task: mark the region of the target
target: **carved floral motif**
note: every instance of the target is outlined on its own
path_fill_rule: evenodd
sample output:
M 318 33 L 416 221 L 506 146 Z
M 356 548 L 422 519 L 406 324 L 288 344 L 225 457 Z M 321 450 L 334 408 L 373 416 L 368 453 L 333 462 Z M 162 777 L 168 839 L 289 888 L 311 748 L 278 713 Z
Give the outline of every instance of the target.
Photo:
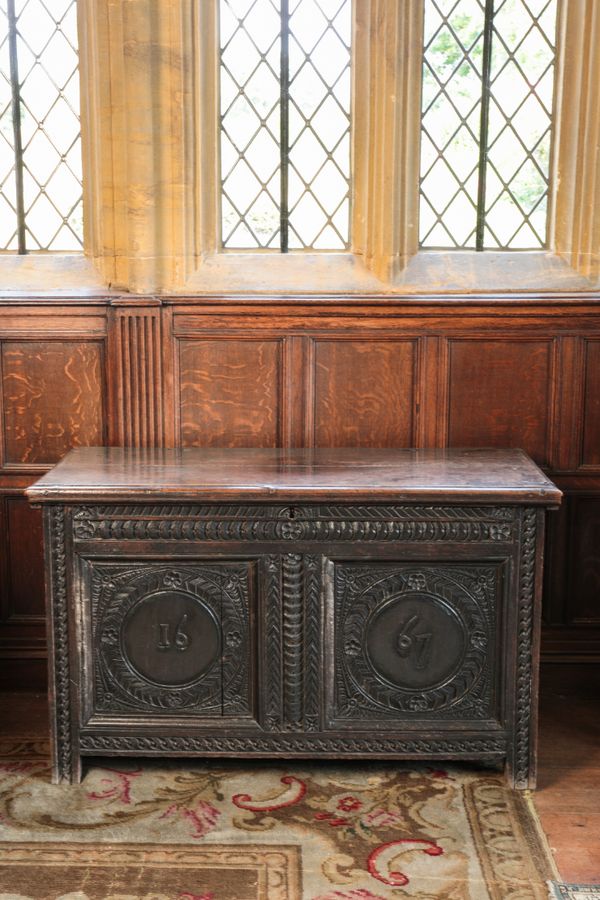
M 174 567 L 154 563 L 116 564 L 93 562 L 90 566 L 95 682 L 94 687 L 95 707 L 97 711 L 115 712 L 120 709 L 174 711 L 198 714 L 248 713 L 248 640 L 247 631 L 249 600 L 246 565 L 238 565 L 239 571 L 232 572 L 233 564 L 199 564 Z M 166 684 L 141 672 L 129 658 L 125 634 L 136 610 L 142 609 L 141 618 L 152 615 L 151 605 L 154 599 L 163 596 L 166 589 L 173 600 L 180 598 L 193 608 L 197 603 L 206 620 L 221 638 L 223 649 L 207 669 L 200 668 L 189 684 Z M 174 667 L 185 657 L 201 665 L 200 648 L 196 642 L 202 635 L 192 637 L 186 614 L 154 627 L 157 651 L 169 652 Z
M 73 527 L 76 540 L 115 540 L 274 541 L 330 540 L 343 541 L 447 541 L 454 542 L 511 541 L 516 514 L 512 507 L 486 508 L 399 506 L 318 507 L 298 509 L 293 520 L 285 519 L 289 511 L 280 507 L 202 507 L 181 505 L 144 508 L 136 507 L 85 507 L 75 513 Z
M 371 563 L 340 563 L 335 568 L 335 645 L 332 662 L 335 669 L 334 719 L 360 719 L 397 717 L 399 713 L 419 715 L 483 717 L 494 715 L 491 704 L 495 664 L 492 641 L 498 592 L 498 570 L 487 565 L 438 564 L 416 569 L 410 565 L 387 567 Z M 391 611 L 386 621 L 398 621 L 394 641 L 370 641 L 377 615 L 386 608 Z M 456 658 L 448 657 L 447 671 L 435 669 L 435 663 L 448 649 L 450 624 L 456 633 Z M 390 651 L 405 664 L 397 670 L 408 674 L 415 680 L 405 683 L 393 681 L 387 673 L 394 664 L 389 662 Z M 427 683 L 430 660 L 434 665 L 433 683 Z M 386 657 L 383 671 L 377 661 L 382 653 Z M 437 615 L 428 618 L 428 610 Z

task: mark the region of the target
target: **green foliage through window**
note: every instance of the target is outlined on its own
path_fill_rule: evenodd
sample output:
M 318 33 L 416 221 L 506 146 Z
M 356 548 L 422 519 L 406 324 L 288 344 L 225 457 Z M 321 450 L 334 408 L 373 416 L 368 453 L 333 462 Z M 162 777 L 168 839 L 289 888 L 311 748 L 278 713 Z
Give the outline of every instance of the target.
M 426 0 L 424 46 L 421 145 L 420 241 L 423 248 L 540 249 L 546 245 L 548 191 L 550 175 L 557 0 Z

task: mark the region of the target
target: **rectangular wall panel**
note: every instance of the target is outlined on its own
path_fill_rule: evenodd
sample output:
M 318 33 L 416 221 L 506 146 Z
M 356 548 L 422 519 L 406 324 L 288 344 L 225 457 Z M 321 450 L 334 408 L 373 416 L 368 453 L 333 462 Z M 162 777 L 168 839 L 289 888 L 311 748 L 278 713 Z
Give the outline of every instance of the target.
M 600 656 L 600 308 L 596 300 L 572 302 L 506 299 L 318 298 L 149 298 L 124 297 L 60 304 L 39 298 L 0 307 L 0 352 L 2 477 L 0 580 L 0 657 L 10 678 L 16 659 L 24 672 L 43 646 L 43 594 L 38 512 L 30 509 L 20 493 L 39 471 L 59 460 L 72 446 L 107 443 L 136 445 L 249 446 L 521 446 L 545 466 L 566 493 L 565 509 L 551 518 L 547 553 L 546 618 L 555 654 Z
M 183 446 L 216 447 L 276 447 L 280 442 L 282 355 L 282 342 L 277 340 L 182 339 L 179 343 L 179 389 L 180 441 Z
M 566 605 L 568 622 L 572 624 L 589 624 L 600 625 L 600 495 L 596 497 L 573 497 L 571 501 L 571 515 L 568 551 L 568 579 Z
M 585 383 L 584 392 L 584 418 L 582 463 L 586 466 L 596 467 L 600 468 L 600 341 L 586 341 Z
M 508 338 L 496 340 L 452 340 L 449 344 L 449 412 L 448 445 L 455 447 L 499 447 L 524 449 L 540 464 L 548 464 L 549 455 L 552 387 L 552 341 L 518 340 Z
M 25 497 L 8 497 L 6 501 L 6 519 L 8 528 L 7 585 L 9 591 L 7 609 L 7 620 L 25 620 L 32 618 L 37 621 L 44 616 L 44 580 L 42 515 L 40 509 L 33 509 Z
M 103 343 L 99 341 L 67 340 L 9 340 L 2 343 L 2 370 L 4 463 L 11 465 L 50 465 L 60 460 L 71 447 L 104 444 L 104 408 Z
M 321 447 L 349 446 L 354 447 L 407 447 L 414 443 L 416 342 L 409 340 L 316 340 L 314 347 L 314 445 Z

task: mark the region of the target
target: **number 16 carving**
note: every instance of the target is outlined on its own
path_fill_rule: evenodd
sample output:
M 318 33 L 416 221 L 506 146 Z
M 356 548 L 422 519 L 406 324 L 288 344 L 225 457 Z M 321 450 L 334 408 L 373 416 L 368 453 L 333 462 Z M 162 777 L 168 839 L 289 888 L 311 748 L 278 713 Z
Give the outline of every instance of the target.
M 175 649 L 183 652 L 187 650 L 191 642 L 189 634 L 185 632 L 184 627 L 187 622 L 187 614 L 184 615 L 176 627 L 173 639 L 170 638 L 170 631 L 171 627 L 169 623 L 162 623 L 158 624 L 159 636 L 157 647 L 160 650 L 166 650 Z

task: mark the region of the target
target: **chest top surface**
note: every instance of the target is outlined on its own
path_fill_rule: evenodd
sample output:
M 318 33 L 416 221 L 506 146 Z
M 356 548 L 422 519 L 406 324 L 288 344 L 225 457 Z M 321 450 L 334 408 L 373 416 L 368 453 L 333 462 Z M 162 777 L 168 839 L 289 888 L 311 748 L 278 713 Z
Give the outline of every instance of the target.
M 561 492 L 522 450 L 486 449 L 248 449 L 142 449 L 91 447 L 72 450 L 62 461 L 26 491 L 32 503 L 123 502 L 151 502 L 163 500 L 220 502 L 237 500 L 339 502 L 369 501 L 435 503 L 501 503 L 552 506 L 560 504 Z

